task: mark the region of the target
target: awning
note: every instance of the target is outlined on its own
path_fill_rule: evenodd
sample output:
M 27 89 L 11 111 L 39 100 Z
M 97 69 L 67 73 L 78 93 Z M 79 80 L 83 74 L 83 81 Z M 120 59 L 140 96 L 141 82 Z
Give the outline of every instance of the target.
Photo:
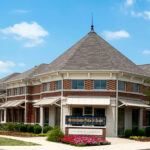
M 67 100 L 67 104 L 70 105 L 99 105 L 103 106 L 106 105 L 110 105 L 110 97 L 68 97 Z
M 132 99 L 120 99 L 118 100 L 122 103 L 119 107 L 123 106 L 127 106 L 138 107 L 146 108 L 150 108 L 150 106 L 145 103 L 144 101 L 137 99 L 136 100 Z
M 8 101 L 2 104 L 0 107 L 1 108 L 15 107 L 17 107 L 24 103 L 26 101 L 24 100 L 11 100 L 13 101 Z
M 50 105 L 56 104 L 61 98 L 59 97 L 51 97 L 47 98 L 44 98 L 40 100 L 34 104 L 35 107 L 39 106 Z M 57 105 L 58 105 L 58 104 L 57 103 Z

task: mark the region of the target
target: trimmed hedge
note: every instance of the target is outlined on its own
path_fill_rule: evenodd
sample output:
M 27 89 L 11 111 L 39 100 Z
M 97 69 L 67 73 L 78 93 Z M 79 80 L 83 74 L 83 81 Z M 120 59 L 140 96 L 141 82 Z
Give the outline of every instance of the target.
M 45 126 L 43 129 L 43 133 L 47 133 L 49 131 L 53 129 L 53 127 L 49 126 Z
M 125 137 L 128 138 L 131 136 L 132 136 L 132 130 L 130 129 L 126 129 L 124 135 L 125 133 Z
M 146 135 L 145 130 L 146 129 L 139 128 L 137 131 L 137 136 L 145 136 Z
M 34 133 L 37 134 L 41 133 L 42 129 L 40 125 L 34 125 Z

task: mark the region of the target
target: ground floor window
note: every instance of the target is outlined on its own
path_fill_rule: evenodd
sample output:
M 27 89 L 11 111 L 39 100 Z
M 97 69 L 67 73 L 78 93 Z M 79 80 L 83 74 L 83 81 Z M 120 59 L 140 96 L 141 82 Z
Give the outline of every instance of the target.
M 1 112 L 1 120 L 3 123 L 5 116 L 5 110 L 2 109 Z
M 21 109 L 21 112 L 20 119 L 23 124 L 25 121 L 25 110 L 23 109 Z
M 47 107 L 45 108 L 44 109 L 44 118 L 45 116 L 44 120 L 44 124 L 47 125 L 49 124 L 49 108 Z
M 72 108 L 72 116 L 83 116 L 83 108 Z
M 8 122 L 12 122 L 12 118 L 11 109 L 8 109 L 7 112 L 7 116 L 8 120 L 7 118 Z
M 18 109 L 14 109 L 14 122 L 18 122 Z
M 150 111 L 146 111 L 146 126 L 150 126 Z
M 40 123 L 40 108 L 36 108 L 35 111 L 36 115 L 35 113 L 35 121 L 36 123 Z

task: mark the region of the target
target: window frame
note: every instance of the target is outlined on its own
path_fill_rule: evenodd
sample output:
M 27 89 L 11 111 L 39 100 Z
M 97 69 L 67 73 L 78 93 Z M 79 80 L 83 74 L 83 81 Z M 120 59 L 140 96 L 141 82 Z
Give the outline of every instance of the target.
M 118 90 L 121 91 L 126 91 L 126 82 L 124 81 L 119 80 L 118 83 Z M 124 90 L 120 89 L 119 88 L 119 83 L 122 83 L 120 82 L 124 83 Z
M 47 92 L 45 91 L 50 91 L 50 84 L 51 83 L 48 82 L 44 83 L 44 91 Z
M 55 90 L 62 90 L 62 81 L 60 80 L 56 81 L 55 82 Z M 60 85 L 60 89 L 59 87 L 59 83 L 61 83 Z
M 139 92 L 139 84 L 137 83 L 132 83 L 132 86 L 133 92 L 138 93 Z M 138 87 L 137 88 L 137 92 L 134 87 L 136 84 Z
M 14 95 L 19 95 L 19 88 L 14 88 Z
M 94 84 L 93 86 L 94 90 L 107 90 L 107 80 L 94 80 L 94 81 L 93 85 Z M 98 81 L 100 82 L 100 87 L 101 86 L 100 88 L 95 88 L 95 84 L 97 83 L 94 82 Z M 101 83 L 102 84 L 101 82 L 104 81 L 105 81 L 106 85 L 106 88 L 102 88 Z
M 13 89 L 11 89 L 13 88 L 9 89 L 9 93 L 8 94 L 9 96 L 13 96 Z
M 1 109 L 1 122 L 5 122 L 5 117 L 6 113 L 5 109 Z
M 85 80 L 71 80 L 71 89 L 76 90 L 80 89 L 78 90 L 84 90 L 85 88 Z M 83 88 L 78 88 L 78 84 L 79 81 L 83 81 Z M 77 85 L 76 86 L 77 88 L 73 88 L 73 81 L 76 81 Z

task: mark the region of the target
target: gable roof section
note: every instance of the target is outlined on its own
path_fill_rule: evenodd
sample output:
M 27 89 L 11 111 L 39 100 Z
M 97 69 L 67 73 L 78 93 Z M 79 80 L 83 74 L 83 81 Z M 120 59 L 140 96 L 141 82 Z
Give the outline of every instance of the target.
M 56 59 L 45 68 L 43 69 L 41 73 L 46 73 L 54 71 L 73 70 L 83 70 L 81 71 L 88 70 L 104 70 L 109 71 L 107 70 L 114 71 L 120 71 L 127 72 L 135 74 L 143 75 L 147 75 L 146 73 L 135 64 L 122 54 L 113 47 L 107 42 L 94 32 L 91 31 L 83 38 L 64 53 L 61 56 Z

